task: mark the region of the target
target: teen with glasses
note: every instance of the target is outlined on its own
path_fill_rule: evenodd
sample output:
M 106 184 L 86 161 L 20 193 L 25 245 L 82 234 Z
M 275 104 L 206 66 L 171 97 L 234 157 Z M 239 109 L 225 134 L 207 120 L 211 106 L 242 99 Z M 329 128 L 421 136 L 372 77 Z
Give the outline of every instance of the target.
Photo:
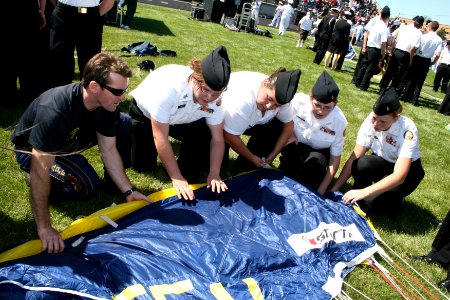
M 291 102 L 294 116 L 294 132 L 281 152 L 279 168 L 289 176 L 316 189 L 320 194 L 324 194 L 337 171 L 339 166 L 344 143 L 344 137 L 346 128 L 348 123 L 341 109 L 337 107 L 339 89 L 332 77 L 324 70 L 312 88 L 312 92 L 309 95 L 301 93 L 296 94 Z
M 16 150 L 16 159 L 21 169 L 26 172 L 31 196 L 31 205 L 37 227 L 37 232 L 42 244 L 42 251 L 53 253 L 64 251 L 64 243 L 60 235 L 51 225 L 49 209 L 49 200 L 58 201 L 69 199 L 79 200 L 88 198 L 97 192 L 100 186 L 100 180 L 94 169 L 81 152 L 97 144 L 104 164 L 105 175 L 120 191 L 125 201 L 144 200 L 151 202 L 148 198 L 134 189 L 123 168 L 130 166 L 130 141 L 131 118 L 120 112 L 119 105 L 125 98 L 124 94 L 128 87 L 128 83 L 132 73 L 127 64 L 111 53 L 99 53 L 89 60 L 85 67 L 82 82 L 70 84 L 48 90 L 32 102 L 21 118 L 11 138 Z
M 227 143 L 239 156 L 232 167 L 231 172 L 235 174 L 270 165 L 285 144 L 293 129 L 291 107 L 289 103 L 292 99 L 297 89 L 301 72 L 300 70 L 288 71 L 284 68 L 280 68 L 269 76 L 261 73 L 244 71 L 232 73 L 227 91 L 223 94 L 225 115 L 224 124 L 224 136 Z M 246 145 L 242 139 L 241 135 L 251 136 Z M 225 151 L 224 166 L 228 161 L 228 150 Z
M 344 194 L 342 199 L 346 203 L 354 203 L 358 201 L 373 212 L 387 214 L 393 216 L 400 214 L 402 210 L 404 198 L 415 190 L 425 175 L 421 162 L 417 127 L 412 120 L 400 114 L 402 110 L 398 95 L 394 87 L 390 87 L 382 93 L 374 105 L 373 110 L 361 125 L 357 137 L 356 144 L 352 153 L 346 162 L 338 178 L 331 191 L 338 191 L 346 182 L 349 177 L 353 175 L 354 183 L 352 189 Z M 365 155 L 370 150 L 373 155 Z
M 130 115 L 133 119 L 132 132 L 132 167 L 139 172 L 146 172 L 157 168 L 158 155 L 179 197 L 188 200 L 192 200 L 196 197 L 189 183 L 199 183 L 201 171 L 207 171 L 207 185 L 214 191 L 219 193 L 225 191 L 227 187 L 220 177 L 220 169 L 224 151 L 222 93 L 226 88 L 229 80 L 230 72 L 230 64 L 225 47 L 220 46 L 203 59 L 193 58 L 189 66 L 175 65 L 165 65 L 150 73 L 138 87 L 130 93 L 134 97 L 130 110 Z M 177 159 L 169 140 L 169 136 L 181 142 Z

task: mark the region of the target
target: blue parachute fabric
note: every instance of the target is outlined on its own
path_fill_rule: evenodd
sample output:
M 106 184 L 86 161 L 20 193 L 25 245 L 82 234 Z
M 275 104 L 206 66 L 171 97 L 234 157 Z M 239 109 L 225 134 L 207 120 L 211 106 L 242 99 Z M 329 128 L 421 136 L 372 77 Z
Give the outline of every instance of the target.
M 225 294 L 232 299 L 254 299 L 258 294 L 261 299 L 330 299 L 338 294 L 342 286 L 342 280 L 355 265 L 375 252 L 376 244 L 374 235 L 365 219 L 356 213 L 350 205 L 324 198 L 275 170 L 263 169 L 226 180 L 229 191 L 220 194 L 214 193 L 205 187 L 194 191 L 198 200 L 194 203 L 184 202 L 174 197 L 146 206 L 118 220 L 118 228 L 110 226 L 84 234 L 82 244 L 71 246 L 80 236 L 65 240 L 66 248 L 63 253 L 55 254 L 44 253 L 0 264 L 0 299 L 63 299 L 62 295 L 84 299 L 218 299 Z

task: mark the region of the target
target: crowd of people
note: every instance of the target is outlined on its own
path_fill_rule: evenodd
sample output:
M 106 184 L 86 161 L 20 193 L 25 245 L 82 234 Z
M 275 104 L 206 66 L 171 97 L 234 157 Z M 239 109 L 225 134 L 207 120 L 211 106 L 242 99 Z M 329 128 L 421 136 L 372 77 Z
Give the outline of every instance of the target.
M 323 71 L 308 94 L 297 93 L 301 73 L 300 69 L 288 70 L 280 66 L 270 75 L 252 71 L 233 72 L 227 50 L 224 46 L 217 47 L 202 59 L 193 57 L 187 66 L 170 64 L 156 69 L 129 93 L 132 97 L 129 115 L 120 111 L 119 104 L 124 101 L 132 71 L 125 62 L 113 54 L 101 51 L 102 24 L 99 18 L 112 7 L 112 0 L 103 0 L 95 6 L 78 8 L 59 1 L 53 11 L 50 32 L 50 52 L 55 63 L 49 87 L 43 94 L 35 92 L 11 137 L 17 162 L 30 187 L 31 205 L 43 251 L 54 253 L 64 251 L 64 242 L 51 223 L 48 203 L 62 199 L 87 199 L 104 187 L 118 194 L 126 201 L 151 200 L 134 188 L 125 171 L 129 167 L 139 172 L 147 172 L 158 168 L 158 157 L 179 198 L 185 201 L 195 201 L 195 193 L 190 184 L 200 182 L 202 172 L 206 172 L 207 187 L 217 193 L 224 193 L 229 189 L 221 177 L 225 169 L 233 175 L 254 169 L 274 166 L 275 158 L 279 156 L 279 170 L 323 195 L 329 192 L 338 192 L 351 176 L 355 183 L 342 197 L 344 203 L 358 203 L 370 212 L 396 216 L 402 213 L 405 198 L 417 188 L 426 174 L 422 166 L 417 127 L 411 119 L 402 115 L 402 96 L 419 93 L 425 77 L 412 76 L 410 72 L 428 72 L 432 59 L 448 66 L 441 43 L 435 38 L 438 22 L 430 22 L 422 34 L 419 30 L 424 24 L 423 16 L 415 18 L 413 24 L 400 26 L 401 30 L 392 31 L 396 41 L 387 52 L 390 9 L 386 6 L 366 23 L 360 58 L 352 82 L 361 89 L 367 91 L 371 78 L 387 54 L 391 56 L 380 86 L 380 93 L 369 114 L 361 123 L 354 148 L 334 183 L 340 165 L 347 125 L 345 114 L 338 106 L 340 88 L 329 71 Z M 349 20 L 355 14 L 332 7 L 323 17 L 318 27 L 318 40 L 314 62 L 319 64 L 325 56 L 325 65 L 337 69 L 345 47 L 351 39 Z M 98 144 L 105 173 L 100 177 L 81 152 Z M 312 24 L 311 15 L 307 14 L 298 27 L 303 31 L 297 46 L 302 46 Z M 73 83 L 74 61 L 73 53 L 76 48 L 81 77 L 80 82 Z M 169 137 L 180 142 L 178 156 L 172 147 Z M 230 148 L 239 155 L 233 163 L 229 158 Z M 441 284 L 450 291 L 448 279 Z M 443 265 L 448 267 L 448 252 Z M 282 7 L 280 27 L 284 24 Z M 45 7 L 45 0 L 40 0 L 40 7 Z M 39 26 L 45 27 L 43 15 Z M 286 14 L 293 8 L 289 2 Z M 447 100 L 450 88 L 446 86 Z

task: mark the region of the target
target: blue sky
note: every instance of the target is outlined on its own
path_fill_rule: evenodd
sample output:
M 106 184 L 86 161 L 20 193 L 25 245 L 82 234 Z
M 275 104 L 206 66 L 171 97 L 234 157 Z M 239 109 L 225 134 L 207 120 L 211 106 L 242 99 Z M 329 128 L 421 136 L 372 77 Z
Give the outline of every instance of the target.
M 390 6 L 391 12 L 391 18 L 399 16 L 406 18 L 412 18 L 417 15 L 421 15 L 425 17 L 428 17 L 441 23 L 446 25 L 450 25 L 450 9 L 448 0 L 375 0 L 382 8 L 386 5 Z

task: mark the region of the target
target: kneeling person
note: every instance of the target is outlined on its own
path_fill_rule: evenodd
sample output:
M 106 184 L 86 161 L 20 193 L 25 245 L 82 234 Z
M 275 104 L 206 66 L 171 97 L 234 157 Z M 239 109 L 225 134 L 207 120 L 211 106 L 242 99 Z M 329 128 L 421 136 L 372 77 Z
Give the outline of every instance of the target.
M 374 212 L 392 215 L 398 215 L 402 210 L 404 198 L 415 190 L 425 175 L 421 162 L 417 127 L 412 120 L 400 114 L 402 109 L 397 92 L 391 87 L 382 93 L 373 107 L 373 111 L 365 120 L 359 130 L 356 143 L 353 152 L 345 164 L 335 184 L 331 190 L 338 191 L 351 175 L 354 179 L 353 189 L 343 194 L 343 201 L 347 203 L 361 201 Z M 374 155 L 365 155 L 370 149 Z
M 301 70 L 288 71 L 284 68 L 280 68 L 270 76 L 261 73 L 244 71 L 232 73 L 228 89 L 223 95 L 225 115 L 224 124 L 224 134 L 226 142 L 239 156 L 232 168 L 231 172 L 235 174 L 270 165 L 286 143 L 293 130 L 293 125 L 291 107 L 289 103 L 297 90 Z M 241 139 L 241 135 L 251 136 L 247 144 Z M 224 160 L 229 160 L 227 152 Z
M 230 64 L 225 47 L 221 46 L 217 48 L 202 60 L 195 58 L 190 61 L 190 66 L 173 65 L 165 65 L 150 73 L 138 87 L 129 94 L 134 97 L 130 110 L 130 114 L 133 120 L 132 131 L 132 165 L 135 170 L 143 172 L 148 171 L 156 167 L 158 154 L 180 198 L 187 200 L 194 200 L 194 193 L 188 182 L 197 183 L 202 170 L 209 170 L 207 181 L 208 187 L 217 192 L 225 191 L 227 187 L 220 177 L 220 169 L 224 151 L 223 124 L 223 113 L 221 95 L 226 88 L 230 77 Z M 178 158 L 177 160 L 169 140 L 169 136 L 181 142 Z
M 38 236 L 42 242 L 42 250 L 50 253 L 63 251 L 64 243 L 60 235 L 51 225 L 49 207 L 49 200 L 84 199 L 96 193 L 100 185 L 100 180 L 94 169 L 80 152 L 98 144 L 105 170 L 105 176 L 123 193 L 123 197 L 128 201 L 141 199 L 151 202 L 148 198 L 133 189 L 124 169 L 130 165 L 130 148 L 131 118 L 120 112 L 119 105 L 124 99 L 132 73 L 127 64 L 112 54 L 106 53 L 99 53 L 89 60 L 85 67 L 81 83 L 74 83 L 48 90 L 33 101 L 24 113 L 11 137 L 16 149 L 16 159 L 21 169 L 29 173 L 30 183 L 31 205 L 36 223 Z
M 309 95 L 301 93 L 296 94 L 291 102 L 294 115 L 294 132 L 281 152 L 279 168 L 289 176 L 301 182 L 309 185 L 317 189 L 320 194 L 324 194 L 337 171 L 339 167 L 341 155 L 343 148 L 345 131 L 348 123 L 341 109 L 337 106 L 339 89 L 332 77 L 325 70 L 318 78 Z

